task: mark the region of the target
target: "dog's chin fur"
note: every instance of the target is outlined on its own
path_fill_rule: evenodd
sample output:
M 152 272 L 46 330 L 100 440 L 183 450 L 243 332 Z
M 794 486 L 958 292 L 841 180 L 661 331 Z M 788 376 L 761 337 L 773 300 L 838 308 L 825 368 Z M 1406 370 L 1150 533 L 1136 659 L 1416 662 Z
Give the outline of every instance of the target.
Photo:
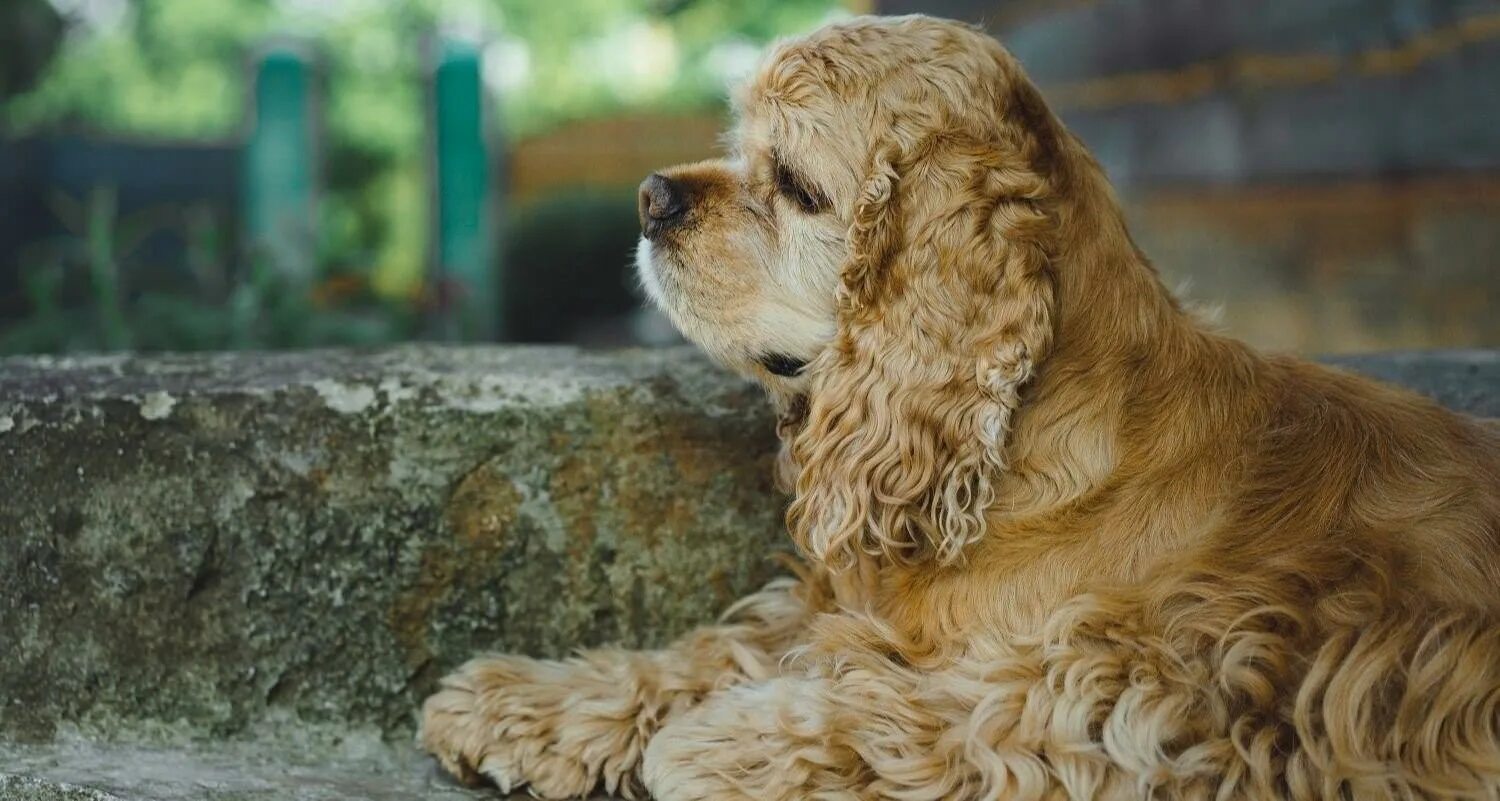
M 663 171 L 693 193 L 682 229 L 641 246 L 636 259 L 645 292 L 708 354 L 765 383 L 780 411 L 789 530 L 803 557 L 795 575 L 744 601 L 729 617 L 655 653 L 591 652 L 558 664 L 501 656 L 466 666 L 426 706 L 422 741 L 450 768 L 554 796 L 604 789 L 665 799 L 1255 799 L 1500 798 L 1500 435 L 1408 393 L 1285 357 L 1267 357 L 1202 328 L 1168 293 L 1130 239 L 1104 176 L 998 43 L 963 25 L 913 17 L 853 20 L 778 46 L 740 98 L 733 158 Z M 788 169 L 827 206 L 801 210 L 787 201 Z M 807 362 L 790 378 L 765 368 Z

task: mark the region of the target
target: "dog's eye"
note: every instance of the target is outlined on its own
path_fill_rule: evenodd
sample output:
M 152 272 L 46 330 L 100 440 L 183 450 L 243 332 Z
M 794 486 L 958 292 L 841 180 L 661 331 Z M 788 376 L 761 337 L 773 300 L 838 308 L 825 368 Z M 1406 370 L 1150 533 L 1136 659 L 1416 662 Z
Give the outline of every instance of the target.
M 819 213 L 824 208 L 824 201 L 818 194 L 810 190 L 784 165 L 777 163 L 776 168 L 776 177 L 777 191 L 786 198 L 796 204 L 802 212 L 809 214 Z
M 762 365 L 771 373 L 778 376 L 789 377 L 798 375 L 806 366 L 807 361 L 785 354 L 766 354 L 759 359 Z

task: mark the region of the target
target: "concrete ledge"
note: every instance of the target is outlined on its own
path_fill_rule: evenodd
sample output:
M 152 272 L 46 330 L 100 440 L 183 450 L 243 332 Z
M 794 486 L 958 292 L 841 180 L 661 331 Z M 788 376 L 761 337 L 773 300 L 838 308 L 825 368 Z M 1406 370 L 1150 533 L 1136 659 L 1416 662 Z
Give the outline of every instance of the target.
M 460 801 L 495 797 L 494 792 L 470 791 L 457 786 L 414 750 L 397 748 L 358 739 L 333 748 L 321 743 L 308 749 L 295 742 L 234 742 L 166 748 L 135 745 L 107 745 L 77 741 L 38 746 L 0 745 L 0 801 L 310 801 Z
M 1500 350 L 1452 350 L 1446 351 L 1410 352 L 1332 357 L 1324 359 L 1329 364 L 1414 390 L 1450 408 L 1483 418 L 1500 419 Z
M 440 674 L 479 650 L 502 649 L 557 656 L 576 646 L 612 642 L 637 647 L 661 642 L 712 615 L 771 575 L 766 552 L 782 547 L 781 502 L 768 483 L 775 445 L 762 394 L 684 350 L 591 354 L 564 348 L 412 348 L 365 354 L 347 352 L 0 360 L 0 744 L 0 801 L 177 801 L 181 799 L 458 799 L 472 796 L 436 781 L 409 742 L 415 708 Z M 1462 411 L 1500 418 L 1500 352 L 1451 352 L 1342 358 L 1332 363 L 1410 386 Z
M 0 740 L 47 741 L 61 728 L 87 736 L 197 733 L 222 738 L 280 720 L 370 727 L 398 737 L 411 730 L 414 707 L 441 674 L 480 649 L 559 655 L 586 644 L 652 645 L 704 620 L 771 575 L 767 552 L 779 545 L 782 509 L 768 481 L 776 443 L 760 390 L 726 376 L 687 350 L 599 355 L 558 348 L 408 348 L 384 352 L 0 360 L 0 644 Z

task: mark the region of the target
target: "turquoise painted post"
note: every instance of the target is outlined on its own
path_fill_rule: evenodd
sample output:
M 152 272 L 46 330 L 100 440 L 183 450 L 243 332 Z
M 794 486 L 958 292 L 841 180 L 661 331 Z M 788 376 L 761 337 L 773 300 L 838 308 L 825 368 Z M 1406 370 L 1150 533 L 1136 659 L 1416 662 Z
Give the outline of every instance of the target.
M 269 270 L 296 281 L 312 281 L 316 267 L 317 163 L 315 104 L 311 60 L 292 45 L 275 45 L 263 50 L 255 65 L 250 132 L 245 147 L 244 216 L 247 240 L 257 270 Z
M 443 39 L 435 47 L 431 96 L 431 114 L 436 210 L 435 242 L 435 279 L 450 295 L 449 317 L 441 323 L 443 335 L 452 338 L 486 341 L 495 339 L 500 331 L 500 301 L 493 255 L 491 181 L 479 48 L 468 42 Z

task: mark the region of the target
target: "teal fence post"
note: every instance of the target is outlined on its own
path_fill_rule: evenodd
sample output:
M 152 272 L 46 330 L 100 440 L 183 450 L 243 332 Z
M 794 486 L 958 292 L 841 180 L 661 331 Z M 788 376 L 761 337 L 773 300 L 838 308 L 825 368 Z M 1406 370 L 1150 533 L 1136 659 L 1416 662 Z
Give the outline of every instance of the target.
M 245 147 L 243 215 L 247 240 L 256 270 L 268 269 L 294 281 L 310 282 L 316 269 L 316 233 L 318 165 L 316 104 L 312 60 L 295 45 L 280 44 L 266 47 L 255 62 L 249 132 Z
M 495 269 L 490 165 L 480 50 L 473 43 L 443 38 L 432 49 L 432 79 L 430 83 L 430 117 L 435 208 L 433 244 L 433 279 L 448 300 L 446 317 L 439 322 L 442 337 L 484 341 L 494 340 L 501 330 L 499 289 Z

